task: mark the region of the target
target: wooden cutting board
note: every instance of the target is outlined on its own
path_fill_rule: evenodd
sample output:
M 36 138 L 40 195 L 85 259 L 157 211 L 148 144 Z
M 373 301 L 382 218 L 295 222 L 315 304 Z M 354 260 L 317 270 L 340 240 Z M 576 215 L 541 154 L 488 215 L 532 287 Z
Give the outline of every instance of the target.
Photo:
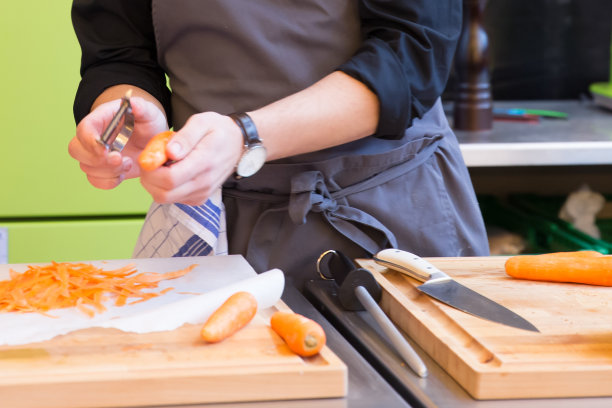
M 261 310 L 247 326 L 231 337 L 219 343 L 209 345 L 199 338 L 200 325 L 186 324 L 174 330 L 140 334 L 105 328 L 89 328 L 76 331 L 44 341 L 17 346 L 0 346 L 0 407 L 21 408 L 62 408 L 150 406 L 249 401 L 343 397 L 347 392 L 347 367 L 327 346 L 315 357 L 303 358 L 290 351 L 284 342 L 269 326 L 270 315 L 278 309 L 290 309 L 280 300 L 275 306 Z M 230 256 L 216 257 L 134 260 L 140 270 L 163 272 L 180 269 L 184 263 L 197 263 L 202 267 L 194 272 L 210 275 L 211 281 L 216 273 L 235 273 L 239 269 L 252 269 L 244 259 Z
M 259 313 L 249 325 L 225 341 L 215 344 L 206 344 L 199 339 L 200 325 L 186 325 L 173 331 L 143 334 L 126 333 L 115 329 L 94 328 L 71 333 L 48 341 L 20 346 L 0 346 L 0 406 L 13 408 L 30 407 L 45 408 L 122 407 L 224 402 L 339 397 L 345 396 L 347 389 L 347 367 L 327 346 L 315 357 L 301 358 L 290 351 L 280 337 L 269 328 L 268 323 L 272 308 Z
M 383 297 L 380 303 L 391 319 L 413 339 L 443 368 L 476 399 L 497 399 L 612 396 L 612 287 L 540 282 L 513 279 L 504 273 L 504 263 L 507 257 L 475 257 L 471 258 L 428 258 L 429 261 L 464 285 L 509 308 L 535 325 L 541 333 L 526 331 L 483 320 L 443 304 L 418 291 L 419 282 L 400 273 L 386 269 L 370 260 L 358 260 L 362 266 L 372 271 L 383 288 Z

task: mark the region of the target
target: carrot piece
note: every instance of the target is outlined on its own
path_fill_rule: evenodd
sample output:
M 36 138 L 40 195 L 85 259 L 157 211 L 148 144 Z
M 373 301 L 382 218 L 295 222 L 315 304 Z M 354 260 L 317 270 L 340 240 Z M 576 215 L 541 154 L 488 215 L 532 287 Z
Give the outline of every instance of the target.
M 604 255 L 595 251 L 576 251 L 574 252 L 560 252 L 537 255 L 519 255 L 511 257 L 505 262 L 505 270 L 507 274 L 515 278 L 533 280 L 544 281 L 578 283 L 605 286 L 612 286 L 612 255 Z
M 193 265 L 188 268 L 181 270 L 163 273 L 159 273 L 151 272 L 141 274 L 137 276 L 138 282 L 147 283 L 156 283 L 160 281 L 165 280 L 172 279 L 180 277 L 184 275 L 196 266 Z
M 169 160 L 166 151 L 166 146 L 174 134 L 176 132 L 169 130 L 156 134 L 150 141 L 149 141 L 139 156 L 138 162 L 141 168 L 146 171 L 152 171 L 160 167 Z
M 312 356 L 320 352 L 326 342 L 326 336 L 324 330 L 317 322 L 297 313 L 278 311 L 271 316 L 271 327 L 286 343 L 290 350 L 299 355 L 305 357 Z
M 241 291 L 233 294 L 210 316 L 201 329 L 201 336 L 207 343 L 215 343 L 223 340 L 230 336 L 245 326 L 252 320 L 256 313 L 257 309 L 257 300 L 250 292 Z

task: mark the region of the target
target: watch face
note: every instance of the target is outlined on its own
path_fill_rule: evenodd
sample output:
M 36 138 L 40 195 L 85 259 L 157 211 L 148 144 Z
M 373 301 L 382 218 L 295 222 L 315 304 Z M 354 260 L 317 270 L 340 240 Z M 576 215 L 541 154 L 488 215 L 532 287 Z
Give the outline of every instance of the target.
M 248 177 L 254 174 L 262 167 L 266 160 L 266 148 L 262 145 L 254 145 L 245 151 L 239 162 L 237 166 L 236 172 L 239 176 L 244 177 Z

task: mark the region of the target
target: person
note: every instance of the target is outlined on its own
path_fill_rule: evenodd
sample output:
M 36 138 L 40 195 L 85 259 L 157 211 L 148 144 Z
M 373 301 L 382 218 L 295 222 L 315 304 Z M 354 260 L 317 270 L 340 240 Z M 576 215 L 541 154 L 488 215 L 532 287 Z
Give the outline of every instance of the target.
M 467 256 L 488 254 L 487 237 L 475 194 L 456 139 L 443 112 L 440 97 L 449 75 L 461 27 L 461 0 L 370 0 L 350 1 L 306 0 L 293 1 L 199 0 L 73 0 L 72 23 L 82 50 L 81 79 L 73 104 L 77 129 L 68 149 L 95 188 L 112 189 L 128 178 L 138 177 L 153 200 L 135 249 L 134 257 L 165 257 L 210 254 L 242 254 L 257 272 L 279 267 L 299 289 L 306 280 L 316 278 L 315 262 L 325 250 L 336 249 L 353 258 L 365 258 L 386 247 L 397 247 L 424 256 Z M 128 88 L 134 92 L 131 101 L 135 122 L 133 133 L 123 152 L 108 152 L 96 142 Z M 173 164 L 148 172 L 139 169 L 137 156 L 152 136 L 171 127 L 176 131 L 166 150 Z M 237 165 L 246 160 L 246 151 L 265 146 L 265 164 L 259 169 L 262 154 L 251 161 L 253 174 L 236 178 Z

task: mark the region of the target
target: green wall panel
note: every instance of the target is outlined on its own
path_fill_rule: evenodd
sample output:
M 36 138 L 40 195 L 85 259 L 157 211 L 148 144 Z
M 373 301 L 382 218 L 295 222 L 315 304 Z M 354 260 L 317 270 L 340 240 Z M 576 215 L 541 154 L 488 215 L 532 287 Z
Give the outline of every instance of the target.
M 44 263 L 54 261 L 60 262 L 114 259 L 131 259 L 134 246 L 143 222 L 142 218 L 103 220 L 16 222 L 0 222 L 0 227 L 3 231 L 4 244 L 8 250 L 8 263 Z
M 99 190 L 89 185 L 77 162 L 68 155 L 68 143 L 75 133 L 75 125 L 72 114 L 72 104 L 79 80 L 80 51 L 70 20 L 71 1 L 34 0 L 30 1 L 4 1 L 0 15 L 0 77 L 2 82 L 0 104 L 2 155 L 0 162 L 0 218 L 119 214 L 144 214 L 151 200 L 137 180 L 131 180 L 110 191 Z

